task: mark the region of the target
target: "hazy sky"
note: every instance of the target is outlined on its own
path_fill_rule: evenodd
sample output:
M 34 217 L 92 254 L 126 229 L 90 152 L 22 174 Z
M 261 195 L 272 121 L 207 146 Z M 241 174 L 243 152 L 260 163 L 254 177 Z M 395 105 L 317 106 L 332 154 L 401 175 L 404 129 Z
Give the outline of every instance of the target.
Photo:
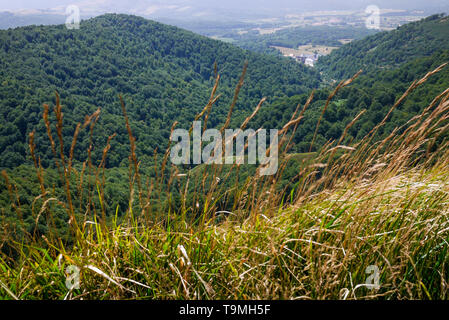
M 359 10 L 365 8 L 369 5 L 375 5 L 385 9 L 427 9 L 449 7 L 449 0 L 403 0 L 12 0 L 0 0 L 0 11 L 11 10 L 13 11 L 23 9 L 37 9 L 41 10 L 54 9 L 61 12 L 67 6 L 71 4 L 75 4 L 79 6 L 81 11 L 90 12 L 108 12 L 141 13 L 156 14 L 160 12 L 168 10 L 180 12 L 193 10 L 197 12 L 203 10 L 261 12 L 271 12 L 276 13 L 289 12 L 289 10 L 301 11 L 330 10 Z

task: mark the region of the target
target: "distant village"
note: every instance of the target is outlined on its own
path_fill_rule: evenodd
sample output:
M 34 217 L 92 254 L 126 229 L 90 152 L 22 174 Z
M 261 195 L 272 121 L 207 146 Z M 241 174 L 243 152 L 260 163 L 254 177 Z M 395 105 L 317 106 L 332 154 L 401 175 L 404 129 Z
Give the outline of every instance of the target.
M 318 61 L 319 57 L 324 56 L 321 54 L 301 54 L 297 55 L 293 54 L 289 54 L 288 57 L 290 57 L 296 60 L 297 62 L 305 64 L 305 65 L 310 67 L 314 67 L 316 62 Z

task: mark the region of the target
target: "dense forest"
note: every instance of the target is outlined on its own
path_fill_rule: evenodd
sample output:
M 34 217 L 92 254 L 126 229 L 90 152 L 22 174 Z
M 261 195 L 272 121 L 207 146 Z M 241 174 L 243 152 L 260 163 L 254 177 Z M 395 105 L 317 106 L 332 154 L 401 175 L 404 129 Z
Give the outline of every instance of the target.
M 13 167 L 31 161 L 27 154 L 27 141 L 29 132 L 36 130 L 37 153 L 44 167 L 52 165 L 52 155 L 42 115 L 44 102 L 54 106 L 56 90 L 60 95 L 64 105 L 65 137 L 72 137 L 77 123 L 101 107 L 101 115 L 97 124 L 92 158 L 98 161 L 108 136 L 118 133 L 111 143 L 111 155 L 107 161 L 106 167 L 116 167 L 127 161 L 126 157 L 128 140 L 118 97 L 122 93 L 137 141 L 139 156 L 146 156 L 144 163 L 150 162 L 155 149 L 165 150 L 168 142 L 170 128 L 174 121 L 179 121 L 181 126 L 186 127 L 206 104 L 213 86 L 216 70 L 221 76 L 219 92 L 222 96 L 211 113 L 210 126 L 217 126 L 225 118 L 244 64 L 248 61 L 248 71 L 234 112 L 235 120 L 244 119 L 264 96 L 274 99 L 308 92 L 319 85 L 320 78 L 317 72 L 288 60 L 252 53 L 222 42 L 196 35 L 190 32 L 137 17 L 124 15 L 104 15 L 81 23 L 81 30 L 69 30 L 62 26 L 33 26 L 0 31 L 0 102 L 1 106 L 0 143 L 0 167 Z M 75 161 L 85 161 L 80 155 L 88 148 L 88 131 L 83 129 L 78 136 L 78 142 L 74 155 Z M 70 143 L 69 139 L 65 144 L 69 153 Z
M 48 120 L 52 131 L 56 136 L 55 92 L 59 93 L 62 102 L 64 152 L 66 157 L 70 156 L 72 139 L 78 123 L 81 125 L 73 153 L 73 166 L 81 171 L 83 162 L 87 161 L 89 147 L 92 142 L 91 161 L 94 166 L 99 166 L 109 136 L 116 135 L 110 142 L 110 150 L 106 159 L 106 185 L 103 202 L 108 211 L 118 207 L 127 208 L 129 192 L 128 172 L 129 138 L 119 98 L 123 96 L 131 129 L 136 140 L 136 151 L 141 164 L 142 173 L 147 177 L 154 177 L 154 153 L 164 154 L 169 142 L 170 128 L 176 120 L 180 127 L 188 128 L 195 116 L 208 103 L 217 72 L 221 77 L 217 94 L 221 95 L 211 112 L 208 125 L 217 127 L 226 118 L 244 63 L 248 62 L 248 69 L 233 115 L 233 123 L 240 124 L 254 109 L 262 97 L 269 97 L 263 108 L 267 108 L 277 99 L 308 92 L 319 86 L 320 77 L 317 72 L 289 60 L 254 53 L 183 30 L 137 17 L 124 15 L 104 15 L 81 23 L 80 30 L 69 30 L 62 26 L 33 26 L 0 31 L 0 113 L 0 168 L 5 168 L 10 180 L 0 179 L 1 222 L 14 225 L 18 216 L 10 204 L 12 194 L 8 182 L 19 190 L 18 197 L 23 213 L 21 224 L 30 232 L 34 227 L 33 209 L 40 188 L 29 150 L 29 134 L 35 130 L 35 154 L 41 166 L 46 169 L 46 181 L 52 187 L 51 195 L 59 199 L 65 199 L 64 188 L 54 161 L 54 154 L 47 133 L 43 104 L 49 104 Z M 66 212 L 57 206 L 52 207 L 55 226 L 61 235 L 67 235 Z M 91 195 L 83 193 L 84 185 L 72 190 L 75 207 L 81 206 L 82 201 Z M 95 122 L 94 132 L 83 126 L 86 116 L 94 115 L 99 107 L 101 111 Z M 49 227 L 40 220 L 36 230 L 44 235 Z M 87 186 L 95 174 L 90 170 L 84 182 Z
M 64 26 L 32 26 L 0 31 L 0 299 L 148 299 L 167 300 L 230 299 L 234 300 L 263 299 L 386 299 L 446 299 L 449 295 L 447 264 L 449 253 L 449 66 L 449 17 L 438 15 L 344 45 L 327 57 L 321 58 L 317 68 L 310 68 L 266 50 L 273 44 L 294 47 L 304 43 L 335 45 L 340 39 L 361 37 L 369 31 L 326 28 L 287 30 L 263 37 L 248 35 L 240 45 L 249 50 L 135 16 L 108 14 L 82 22 L 80 30 L 69 30 Z M 189 128 L 196 117 L 212 128 L 279 129 L 280 146 L 274 153 L 278 169 L 274 175 L 262 175 L 263 163 L 181 165 L 171 164 L 169 144 L 173 122 L 179 122 L 178 128 Z M 77 269 L 79 284 L 70 283 L 72 267 Z M 367 283 L 374 266 L 374 284 Z
M 15 222 L 18 216 L 8 203 L 17 196 L 21 204 L 24 224 L 29 231 L 34 228 L 33 208 L 40 189 L 28 147 L 29 133 L 35 130 L 35 152 L 46 172 L 46 180 L 52 187 L 52 195 L 60 200 L 65 197 L 62 183 L 54 164 L 52 150 L 43 116 L 43 103 L 49 104 L 51 128 L 56 133 L 54 112 L 55 90 L 61 95 L 64 115 L 64 153 L 68 157 L 77 122 L 83 124 L 86 115 L 92 115 L 100 107 L 101 113 L 94 128 L 92 158 L 94 165 L 99 164 L 109 136 L 117 134 L 110 142 L 110 150 L 106 159 L 105 187 L 103 203 L 109 213 L 117 208 L 126 208 L 129 194 L 128 169 L 129 139 L 118 95 L 123 95 L 131 128 L 136 139 L 136 151 L 145 177 L 154 178 L 154 150 L 163 155 L 169 140 L 170 128 L 174 121 L 180 121 L 179 126 L 187 128 L 195 116 L 205 105 L 209 99 L 216 72 L 222 75 L 218 92 L 222 95 L 212 110 L 209 126 L 219 126 L 225 119 L 244 64 L 248 60 L 248 70 L 232 119 L 232 125 L 239 125 L 252 111 L 262 97 L 267 96 L 268 100 L 247 127 L 255 128 L 280 128 L 289 121 L 296 108 L 304 106 L 312 90 L 316 89 L 314 97 L 292 139 L 293 144 L 290 153 L 302 157 L 318 151 L 326 142 L 338 139 L 348 124 L 363 110 L 367 110 L 348 131 L 344 144 L 360 140 L 378 123 L 413 82 L 449 60 L 449 52 L 440 44 L 443 34 L 449 34 L 449 25 L 445 17 L 435 16 L 388 33 L 380 33 L 344 46 L 331 55 L 328 61 L 341 57 L 340 76 L 348 78 L 354 75 L 373 51 L 367 44 L 377 40 L 389 45 L 379 55 L 390 58 L 390 51 L 405 51 L 403 42 L 398 40 L 405 29 L 409 38 L 419 38 L 422 29 L 431 32 L 420 43 L 429 55 L 418 53 L 403 59 L 393 69 L 369 67 L 349 86 L 339 91 L 327 108 L 314 139 L 317 122 L 332 88 L 327 86 L 317 71 L 284 58 L 250 52 L 226 43 L 205 38 L 183 30 L 136 17 L 123 15 L 106 15 L 83 22 L 80 32 L 60 26 L 25 27 L 0 32 L 1 84 L 0 167 L 6 168 L 10 181 L 0 180 L 0 200 L 3 221 Z M 429 104 L 433 98 L 447 88 L 449 81 L 449 69 L 445 68 L 427 81 L 394 110 L 377 135 L 382 138 L 404 124 Z M 83 128 L 79 133 L 73 156 L 74 166 L 80 171 L 90 144 L 89 128 Z M 62 234 L 67 234 L 65 211 L 54 207 L 55 223 Z M 80 185 L 73 191 L 74 207 L 81 206 L 82 200 L 92 195 L 82 193 L 84 186 Z M 298 163 L 294 161 L 287 169 L 281 185 L 285 186 L 295 174 Z M 346 35 L 337 33 L 333 36 L 315 37 L 315 43 L 328 43 Z M 254 168 L 242 167 L 240 181 L 253 174 Z M 39 220 L 38 231 L 45 234 L 48 226 Z M 332 74 L 333 68 L 325 69 L 325 60 L 320 60 L 320 68 Z M 357 59 L 352 60 L 352 48 L 358 48 Z M 8 187 L 8 183 L 17 187 L 17 195 Z M 292 38 L 291 46 L 301 40 Z M 179 199 L 173 199 L 173 205 L 179 205 Z M 87 177 L 95 178 L 90 171 Z

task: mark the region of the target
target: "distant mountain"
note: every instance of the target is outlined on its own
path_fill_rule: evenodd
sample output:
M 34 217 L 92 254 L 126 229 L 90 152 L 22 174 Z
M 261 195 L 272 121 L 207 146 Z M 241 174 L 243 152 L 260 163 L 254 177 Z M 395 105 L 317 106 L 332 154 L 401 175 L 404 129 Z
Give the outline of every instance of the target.
M 2 9 L 16 10 L 21 9 L 28 4 L 29 7 L 52 8 L 47 11 L 65 9 L 64 5 L 70 4 L 79 6 L 83 16 L 87 13 L 97 15 L 103 13 L 123 13 L 150 16 L 154 18 L 183 18 L 190 17 L 194 19 L 203 18 L 210 20 L 239 20 L 243 19 L 283 17 L 290 14 L 297 14 L 314 11 L 364 11 L 367 6 L 374 4 L 383 9 L 416 10 L 421 10 L 428 14 L 439 12 L 447 12 L 449 8 L 447 0 L 375 0 L 338 0 L 275 0 L 229 0 L 225 1 L 213 0 L 136 0 L 132 1 L 120 0 L 85 1 L 81 0 L 62 1 L 58 2 L 53 0 L 40 0 L 38 1 L 21 1 L 2 3 Z
M 288 60 L 254 53 L 177 28 L 150 21 L 136 16 L 109 14 L 81 22 L 80 30 L 68 30 L 65 25 L 51 26 L 32 26 L 0 31 L 0 167 L 13 167 L 29 161 L 27 141 L 29 132 L 36 130 L 37 155 L 41 157 L 43 167 L 51 165 L 53 158 L 42 115 L 44 102 L 54 106 L 55 90 L 61 94 L 64 116 L 64 130 L 66 153 L 70 151 L 71 137 L 78 122 L 83 122 L 85 116 L 94 112 L 98 107 L 102 108 L 100 119 L 95 128 L 93 159 L 99 160 L 108 137 L 117 132 L 117 136 L 112 140 L 107 167 L 120 166 L 127 158 L 129 143 L 118 95 L 123 94 L 134 135 L 137 139 L 138 150 L 144 164 L 152 160 L 154 148 L 164 151 L 168 144 L 171 124 L 179 120 L 180 126 L 187 127 L 197 114 L 207 104 L 214 81 L 214 65 L 215 61 L 222 77 L 218 93 L 222 94 L 209 119 L 208 126 L 217 126 L 224 121 L 245 61 L 249 63 L 247 76 L 232 118 L 236 123 L 244 119 L 264 96 L 274 99 L 304 93 L 319 86 L 320 80 L 318 72 Z M 84 161 L 89 142 L 89 133 L 87 129 L 81 131 L 75 151 L 75 161 Z
M 434 15 L 420 21 L 404 25 L 391 32 L 382 32 L 348 44 L 333 52 L 329 55 L 321 58 L 317 66 L 319 70 L 324 72 L 328 77 L 335 79 L 341 79 L 350 77 L 362 68 L 366 72 L 376 72 L 380 69 L 394 69 L 405 63 L 410 62 L 418 58 L 427 57 L 432 55 L 439 51 L 445 50 L 449 49 L 449 17 L 442 15 Z
M 0 29 L 5 29 L 31 25 L 44 25 L 61 24 L 65 22 L 66 16 L 58 14 L 41 13 L 37 13 L 21 14 L 10 12 L 0 12 Z

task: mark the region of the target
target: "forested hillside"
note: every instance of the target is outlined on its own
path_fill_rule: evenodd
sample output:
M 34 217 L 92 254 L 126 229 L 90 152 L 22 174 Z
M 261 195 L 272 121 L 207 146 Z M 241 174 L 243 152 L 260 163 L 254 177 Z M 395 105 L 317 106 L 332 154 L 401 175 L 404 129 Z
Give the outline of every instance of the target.
M 434 15 L 420 21 L 407 24 L 402 26 L 391 32 L 383 32 L 373 35 L 361 40 L 352 42 L 333 52 L 330 55 L 320 58 L 317 67 L 329 77 L 333 79 L 343 79 L 351 76 L 361 69 L 366 72 L 375 71 L 381 69 L 392 69 L 396 68 L 402 64 L 423 57 L 430 56 L 438 51 L 449 49 L 449 17 L 442 15 Z
M 449 66 L 448 17 L 437 16 L 346 45 L 320 62 L 319 71 L 281 57 L 259 54 L 173 27 L 132 16 L 109 14 L 82 22 L 80 30 L 67 30 L 65 26 L 25 27 L 0 32 L 0 299 L 220 299 L 333 299 L 447 299 L 449 293 L 447 268 L 449 228 Z M 211 127 L 280 129 L 278 150 L 273 150 L 277 171 L 272 175 L 261 174 L 265 163 L 250 164 L 175 166 L 166 151 L 173 122 L 180 121 L 178 127 L 189 128 L 196 116 Z M 72 268 L 78 268 L 80 284 L 69 283 Z M 376 282 L 368 285 L 367 274 L 374 266 Z M 216 101 L 210 114 L 199 112 Z M 254 111 L 263 96 L 269 100 Z M 221 78 L 216 92 L 214 82 Z M 353 78 L 361 68 L 365 72 Z M 298 39 L 290 38 L 293 47 Z
M 317 72 L 288 60 L 252 53 L 222 42 L 213 40 L 176 28 L 133 16 L 109 14 L 82 22 L 79 30 L 68 30 L 64 25 L 54 26 L 33 26 L 0 31 L 0 122 L 0 167 L 13 167 L 30 161 L 27 151 L 28 134 L 36 129 L 37 154 L 45 167 L 51 165 L 52 154 L 43 119 L 43 104 L 55 105 L 55 90 L 61 95 L 65 122 L 64 135 L 67 139 L 75 132 L 76 123 L 84 121 L 84 117 L 101 108 L 101 115 L 95 128 L 93 158 L 98 161 L 108 136 L 118 133 L 111 143 L 111 151 L 106 167 L 119 166 L 127 161 L 128 138 L 118 97 L 121 93 L 125 101 L 131 126 L 136 137 L 139 156 L 144 156 L 144 163 L 151 161 L 154 149 L 165 150 L 169 139 L 170 127 L 175 120 L 185 127 L 193 120 L 194 115 L 206 105 L 214 82 L 214 63 L 221 78 L 219 92 L 222 96 L 212 110 L 209 125 L 216 126 L 226 117 L 235 87 L 242 72 L 244 62 L 248 60 L 248 71 L 234 113 L 234 119 L 242 119 L 252 111 L 262 97 L 267 96 L 271 101 L 277 98 L 304 93 L 319 85 L 319 76 Z M 84 154 L 89 145 L 88 129 L 80 131 L 74 155 L 75 161 L 85 161 Z M 69 152 L 71 140 L 67 140 L 65 152 Z
M 154 149 L 164 152 L 169 140 L 170 128 L 174 121 L 180 121 L 179 126 L 187 127 L 209 99 L 215 76 L 214 62 L 222 78 L 217 94 L 222 94 L 209 117 L 209 126 L 218 126 L 226 116 L 245 60 L 249 62 L 248 72 L 233 115 L 233 124 L 239 125 L 253 110 L 261 97 L 265 96 L 269 99 L 248 126 L 255 128 L 282 128 L 290 119 L 298 105 L 302 108 L 306 102 L 312 89 L 323 85 L 316 71 L 289 60 L 251 53 L 222 42 L 211 40 L 177 28 L 126 15 L 107 15 L 83 22 L 80 30 L 68 30 L 62 26 L 20 28 L 0 32 L 1 76 L 0 99 L 1 107 L 0 144 L 0 167 L 9 167 L 8 174 L 21 191 L 20 197 L 26 225 L 33 226 L 33 220 L 29 214 L 35 197 L 39 192 L 39 182 L 33 174 L 28 144 L 28 134 L 35 129 L 36 156 L 40 158 L 43 167 L 54 166 L 52 150 L 43 117 L 43 103 L 50 104 L 50 123 L 56 123 L 53 111 L 56 90 L 61 94 L 64 116 L 63 137 L 66 156 L 70 155 L 70 148 L 77 123 L 101 107 L 101 113 L 94 128 L 92 157 L 94 165 L 98 165 L 109 136 L 118 133 L 110 142 L 111 147 L 106 158 L 106 168 L 121 167 L 121 169 L 107 171 L 104 204 L 107 208 L 126 207 L 128 193 L 127 186 L 129 139 L 118 95 L 123 94 L 132 131 L 137 140 L 136 152 L 147 177 L 155 177 L 152 168 Z M 363 110 L 367 110 L 348 131 L 344 143 L 358 141 L 379 123 L 414 80 L 421 78 L 428 72 L 449 61 L 449 50 L 443 50 L 431 56 L 415 59 L 393 70 L 376 71 L 369 68 L 349 86 L 341 90 L 332 100 L 324 114 L 314 140 L 316 127 L 327 98 L 333 88 L 325 87 L 317 90 L 292 139 L 291 153 L 305 153 L 318 151 L 326 142 L 340 138 L 347 125 Z M 384 137 L 413 117 L 430 103 L 434 97 L 446 89 L 449 83 L 449 68 L 444 68 L 414 92 L 392 112 L 386 124 L 378 132 L 378 138 Z M 90 128 L 80 129 L 74 152 L 74 165 L 81 161 L 86 161 L 90 140 Z M 12 220 L 16 219 L 14 211 L 6 206 L 10 198 L 5 181 L 1 180 L 0 202 Z M 47 181 L 57 182 L 56 171 L 48 170 Z M 437 39 L 442 37 L 439 29 L 432 29 L 434 33 L 425 37 Z M 59 199 L 65 191 L 57 183 L 54 192 Z M 283 178 L 294 176 L 295 168 L 289 167 Z M 435 24 L 435 17 L 421 23 L 425 26 Z M 345 71 L 349 79 L 358 69 L 352 73 Z M 353 68 L 347 62 L 344 70 Z M 392 37 L 395 32 L 381 34 Z M 45 226 L 40 224 L 39 229 L 44 232 Z M 346 45 L 338 51 L 348 50 Z
M 375 125 L 379 124 L 388 112 L 415 80 L 419 80 L 429 72 L 444 64 L 449 62 L 449 50 L 445 50 L 428 57 L 420 58 L 405 64 L 397 69 L 363 73 L 349 86 L 340 90 L 329 105 L 323 116 L 312 151 L 316 151 L 328 141 L 338 139 L 348 124 L 363 110 L 367 110 L 349 130 L 346 137 L 346 142 L 357 141 L 365 137 Z M 434 98 L 449 87 L 449 67 L 446 66 L 413 92 L 400 104 L 393 110 L 386 123 L 378 132 L 378 138 L 384 138 L 396 128 L 406 124 L 410 119 L 418 114 L 431 103 Z M 321 89 L 316 92 L 314 99 L 304 114 L 304 118 L 292 140 L 295 144 L 292 150 L 296 152 L 309 152 L 316 125 L 331 89 Z M 304 105 L 308 97 L 307 93 L 299 96 L 280 99 L 273 105 L 271 110 L 264 110 L 254 119 L 256 126 L 275 127 L 288 120 L 289 115 L 294 112 L 298 103 Z

